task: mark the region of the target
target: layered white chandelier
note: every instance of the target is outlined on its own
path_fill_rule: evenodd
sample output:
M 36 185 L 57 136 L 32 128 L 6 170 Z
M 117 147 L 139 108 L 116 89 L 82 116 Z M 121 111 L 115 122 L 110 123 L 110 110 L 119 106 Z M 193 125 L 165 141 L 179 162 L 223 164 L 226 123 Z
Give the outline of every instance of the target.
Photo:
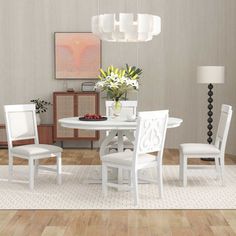
M 103 14 L 92 17 L 92 32 L 100 38 L 101 40 L 115 42 L 140 42 L 153 40 L 152 39 L 154 35 L 158 35 L 161 31 L 161 19 L 159 16 L 148 14 L 139 14 L 135 17 L 133 13 L 120 13 L 119 15 L 111 14 Z

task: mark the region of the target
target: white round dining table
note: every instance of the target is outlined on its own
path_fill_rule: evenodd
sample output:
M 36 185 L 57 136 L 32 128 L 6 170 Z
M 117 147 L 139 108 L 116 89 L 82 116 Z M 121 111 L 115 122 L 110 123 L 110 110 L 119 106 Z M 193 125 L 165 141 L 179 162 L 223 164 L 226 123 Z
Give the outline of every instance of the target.
M 133 132 L 136 128 L 137 124 L 137 120 L 129 121 L 119 117 L 117 118 L 109 117 L 107 120 L 103 121 L 82 121 L 77 117 L 68 117 L 70 118 L 65 118 L 59 119 L 59 122 L 62 127 L 76 129 L 95 130 L 100 131 L 104 130 L 109 131 L 109 133 L 104 139 L 101 144 L 100 151 L 100 157 L 104 155 L 105 154 L 107 149 L 107 145 L 110 143 L 113 138 L 117 136 L 118 138 L 118 152 L 124 151 L 123 150 L 123 140 L 124 134 L 132 143 L 134 140 L 134 132 Z M 174 128 L 180 126 L 183 121 L 183 120 L 179 118 L 169 117 L 168 121 L 167 128 Z

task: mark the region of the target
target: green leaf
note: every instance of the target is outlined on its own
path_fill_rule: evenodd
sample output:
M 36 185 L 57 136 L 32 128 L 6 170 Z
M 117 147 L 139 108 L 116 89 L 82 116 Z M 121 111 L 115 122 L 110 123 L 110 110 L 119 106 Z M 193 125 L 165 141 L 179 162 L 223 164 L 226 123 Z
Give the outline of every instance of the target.
M 106 77 L 106 74 L 103 69 L 100 69 L 101 74 L 105 77 Z

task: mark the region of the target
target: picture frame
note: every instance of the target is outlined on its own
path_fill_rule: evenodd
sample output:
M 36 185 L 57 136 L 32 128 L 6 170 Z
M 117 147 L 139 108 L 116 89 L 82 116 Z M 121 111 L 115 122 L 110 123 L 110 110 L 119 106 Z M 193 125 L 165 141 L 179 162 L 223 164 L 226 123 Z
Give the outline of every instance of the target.
M 62 80 L 66 80 L 93 79 L 97 79 L 98 74 L 101 67 L 101 42 L 99 38 L 90 32 L 54 32 L 54 69 L 55 79 Z

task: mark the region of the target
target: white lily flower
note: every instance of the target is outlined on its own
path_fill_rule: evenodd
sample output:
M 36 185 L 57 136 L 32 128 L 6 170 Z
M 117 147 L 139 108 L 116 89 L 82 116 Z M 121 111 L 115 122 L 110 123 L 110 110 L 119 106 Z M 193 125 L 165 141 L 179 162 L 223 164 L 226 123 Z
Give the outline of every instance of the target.
M 132 89 L 138 89 L 139 85 L 138 80 L 136 79 L 131 79 L 130 77 L 126 77 L 124 74 L 122 77 L 119 77 L 121 70 L 117 69 L 117 73 L 112 72 L 104 78 L 103 78 L 95 84 L 95 88 L 102 88 L 103 91 L 108 91 L 108 89 L 112 97 L 113 95 L 116 96 L 119 91 L 119 89 L 122 89 L 122 93 L 124 93 Z

